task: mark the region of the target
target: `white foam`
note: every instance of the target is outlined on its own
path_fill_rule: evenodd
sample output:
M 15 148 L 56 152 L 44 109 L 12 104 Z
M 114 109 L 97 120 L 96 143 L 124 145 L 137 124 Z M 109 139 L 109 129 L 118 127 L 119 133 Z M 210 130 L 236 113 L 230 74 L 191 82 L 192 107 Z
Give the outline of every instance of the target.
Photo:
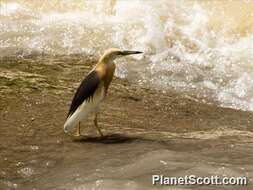
M 47 0 L 44 4 L 12 2 L 5 1 L 1 4 L 0 33 L 0 44 L 1 56 L 10 55 L 19 53 L 28 54 L 35 52 L 42 52 L 52 54 L 88 53 L 95 52 L 101 54 L 104 49 L 111 47 L 118 47 L 124 49 L 140 50 L 145 52 L 145 57 L 138 57 L 138 62 L 129 60 L 121 60 L 116 74 L 120 77 L 127 77 L 141 84 L 166 89 L 174 89 L 183 93 L 189 93 L 199 97 L 220 102 L 220 105 L 233 108 L 253 111 L 253 19 L 250 7 L 253 7 L 253 3 L 244 1 L 227 3 L 209 2 L 169 1 L 165 0 L 149 1 L 134 0 L 130 2 L 126 1 L 103 1 L 99 3 L 91 1 L 79 1 L 69 0 L 64 6 L 58 1 L 52 6 Z M 237 12 L 236 6 L 240 8 Z

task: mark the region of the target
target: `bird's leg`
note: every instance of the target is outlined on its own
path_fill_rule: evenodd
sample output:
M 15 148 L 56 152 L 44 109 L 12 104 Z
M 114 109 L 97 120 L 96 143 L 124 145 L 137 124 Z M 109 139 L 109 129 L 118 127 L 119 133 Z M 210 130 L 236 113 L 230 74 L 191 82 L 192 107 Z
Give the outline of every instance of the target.
M 104 136 L 101 130 L 98 125 L 97 118 L 97 113 L 95 113 L 94 124 L 98 131 L 101 137 L 105 137 Z
M 76 133 L 76 136 L 79 136 L 77 137 L 81 136 L 81 132 L 80 127 L 81 122 L 79 122 Z

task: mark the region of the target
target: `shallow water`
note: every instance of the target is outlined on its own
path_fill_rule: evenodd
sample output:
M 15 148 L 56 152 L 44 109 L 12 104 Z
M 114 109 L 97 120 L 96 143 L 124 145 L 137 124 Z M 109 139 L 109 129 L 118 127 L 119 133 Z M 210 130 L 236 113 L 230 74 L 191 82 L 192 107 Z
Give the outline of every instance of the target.
M 210 148 L 210 141 L 203 142 L 196 140 L 189 144 L 189 141 L 185 142 L 180 139 L 172 139 L 161 142 L 154 137 L 154 139 L 145 139 L 145 136 L 140 138 L 132 139 L 128 137 L 113 135 L 110 141 L 105 140 L 101 142 L 89 140 L 69 144 L 65 142 L 56 149 L 63 149 L 55 155 L 51 150 L 47 150 L 52 154 L 50 158 L 41 160 L 39 156 L 34 158 L 33 163 L 25 163 L 18 171 L 24 179 L 31 182 L 26 185 L 17 185 L 20 187 L 31 189 L 101 189 L 109 189 L 155 189 L 151 184 L 151 175 L 157 174 L 161 174 L 169 176 L 183 176 L 188 175 L 209 176 L 213 175 L 224 176 L 246 176 L 252 179 L 253 168 L 252 167 L 252 157 L 244 153 L 250 150 L 253 146 L 238 145 L 232 146 L 216 144 L 214 148 Z M 190 186 L 189 189 L 211 189 L 214 187 L 200 187 Z M 231 189 L 231 186 L 222 186 L 217 189 Z M 46 151 L 43 143 L 39 147 L 44 152 Z M 176 186 L 172 189 L 183 189 L 183 187 Z M 243 188 L 248 189 L 253 187 L 249 185 Z M 39 153 L 41 158 L 45 153 Z M 243 189 L 239 186 L 233 188 Z M 184 147 L 187 146 L 187 151 Z M 223 156 L 226 152 L 226 157 Z

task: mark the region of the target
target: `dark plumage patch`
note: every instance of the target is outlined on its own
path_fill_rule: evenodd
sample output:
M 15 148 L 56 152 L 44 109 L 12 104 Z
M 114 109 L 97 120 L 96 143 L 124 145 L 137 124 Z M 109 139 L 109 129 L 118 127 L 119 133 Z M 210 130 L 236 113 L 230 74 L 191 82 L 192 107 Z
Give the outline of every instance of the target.
M 85 101 L 90 101 L 90 100 L 93 96 L 100 82 L 100 79 L 96 71 L 95 70 L 88 74 L 88 75 L 81 83 L 76 92 L 71 104 L 70 109 L 67 116 L 68 117 L 73 114 L 80 105 Z

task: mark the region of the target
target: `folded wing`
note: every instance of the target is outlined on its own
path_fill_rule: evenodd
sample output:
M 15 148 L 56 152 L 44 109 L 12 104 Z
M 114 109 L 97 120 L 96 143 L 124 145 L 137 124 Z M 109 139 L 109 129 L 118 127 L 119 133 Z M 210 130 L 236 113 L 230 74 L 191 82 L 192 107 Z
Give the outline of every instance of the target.
M 101 80 L 98 74 L 94 69 L 93 71 L 89 73 L 87 77 L 82 81 L 76 92 L 71 104 L 67 117 L 70 117 L 76 110 L 84 101 L 90 101 L 93 97 L 93 96 L 99 85 Z

